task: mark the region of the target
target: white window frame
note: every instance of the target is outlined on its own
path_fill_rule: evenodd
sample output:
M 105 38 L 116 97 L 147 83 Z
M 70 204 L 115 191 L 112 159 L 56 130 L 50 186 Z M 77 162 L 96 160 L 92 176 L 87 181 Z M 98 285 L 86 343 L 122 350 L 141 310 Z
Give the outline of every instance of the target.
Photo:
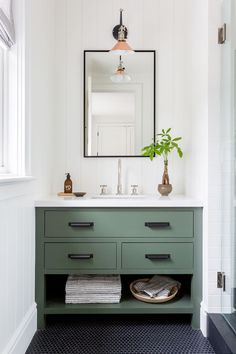
M 1 66 L 2 66 L 0 70 L 1 70 L 0 78 L 2 79 L 0 85 L 1 83 L 1 99 L 0 97 L 1 103 L 1 114 L 1 118 L 0 122 L 1 126 L 0 133 L 0 142 L 1 146 L 0 153 L 1 154 L 0 159 L 0 173 L 7 173 L 7 148 L 8 142 L 7 144 L 8 136 L 7 138 L 8 132 L 7 126 L 8 120 L 8 109 L 7 111 L 8 103 L 7 105 L 8 99 L 8 49 L 1 47 L 0 47 L 2 59 Z
M 0 168 L 0 183 L 5 181 L 3 179 L 14 179 L 20 177 L 24 177 L 29 174 L 29 153 L 27 149 L 29 144 L 29 131 L 26 132 L 26 123 L 28 111 L 26 113 L 26 91 L 25 86 L 26 80 L 25 76 L 26 40 L 26 16 L 25 12 L 26 8 L 26 0 L 18 0 L 14 2 L 13 11 L 16 36 L 16 43 L 10 49 L 6 49 L 5 85 L 4 88 L 5 92 L 4 97 L 5 106 L 4 109 L 4 166 Z

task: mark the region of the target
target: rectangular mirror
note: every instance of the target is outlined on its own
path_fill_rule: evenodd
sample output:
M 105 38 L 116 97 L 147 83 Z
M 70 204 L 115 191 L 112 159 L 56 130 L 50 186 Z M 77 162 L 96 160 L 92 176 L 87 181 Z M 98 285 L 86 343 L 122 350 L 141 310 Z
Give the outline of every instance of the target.
M 112 54 L 105 50 L 101 51 L 89 50 L 84 52 L 84 157 L 141 157 L 141 148 L 151 143 L 152 139 L 155 139 L 155 51 L 151 50 L 143 51 L 137 51 L 132 55 L 128 55 L 121 57 Z

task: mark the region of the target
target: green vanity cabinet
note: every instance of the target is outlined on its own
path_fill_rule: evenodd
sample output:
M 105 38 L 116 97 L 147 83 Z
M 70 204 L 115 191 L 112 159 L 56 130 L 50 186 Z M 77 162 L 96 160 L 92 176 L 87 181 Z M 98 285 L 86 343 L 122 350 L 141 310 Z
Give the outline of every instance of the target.
M 45 324 L 45 316 L 51 314 L 157 314 L 169 314 L 173 313 L 184 314 L 192 314 L 192 326 L 199 329 L 200 307 L 202 292 L 202 208 L 184 207 L 173 208 L 147 207 L 96 207 L 36 207 L 36 299 L 38 314 L 38 328 L 43 328 Z M 122 297 L 120 304 L 65 304 L 65 284 L 68 274 L 121 274 L 122 284 Z M 155 274 L 167 274 L 179 280 L 182 285 L 178 295 L 171 301 L 160 304 L 150 304 L 136 300 L 129 291 L 129 283 L 134 279 L 149 277 Z

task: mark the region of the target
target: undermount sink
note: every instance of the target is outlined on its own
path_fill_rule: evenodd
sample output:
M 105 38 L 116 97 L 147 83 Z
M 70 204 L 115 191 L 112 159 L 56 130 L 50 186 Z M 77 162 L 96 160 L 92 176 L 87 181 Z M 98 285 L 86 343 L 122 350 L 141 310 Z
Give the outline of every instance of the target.
M 145 195 L 127 195 L 123 194 L 119 195 L 109 195 L 103 194 L 105 195 L 94 195 L 93 194 L 92 199 L 141 199 L 145 198 Z

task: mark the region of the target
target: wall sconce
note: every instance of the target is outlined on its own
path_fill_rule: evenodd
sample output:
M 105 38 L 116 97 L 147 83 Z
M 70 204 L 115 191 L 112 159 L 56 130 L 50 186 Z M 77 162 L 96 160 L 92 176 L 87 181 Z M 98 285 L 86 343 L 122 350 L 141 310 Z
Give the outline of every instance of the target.
M 135 52 L 134 51 L 129 45 L 126 41 L 128 32 L 127 28 L 123 25 L 122 15 L 123 9 L 120 9 L 120 24 L 115 26 L 113 29 L 113 36 L 117 41 L 117 42 L 114 47 L 110 50 L 111 53 L 119 55 L 129 54 L 133 54 Z
M 110 78 L 114 83 L 126 83 L 130 81 L 131 80 L 130 76 L 125 73 L 125 67 L 123 67 L 123 64 L 121 56 L 120 55 L 119 64 L 116 71 Z

